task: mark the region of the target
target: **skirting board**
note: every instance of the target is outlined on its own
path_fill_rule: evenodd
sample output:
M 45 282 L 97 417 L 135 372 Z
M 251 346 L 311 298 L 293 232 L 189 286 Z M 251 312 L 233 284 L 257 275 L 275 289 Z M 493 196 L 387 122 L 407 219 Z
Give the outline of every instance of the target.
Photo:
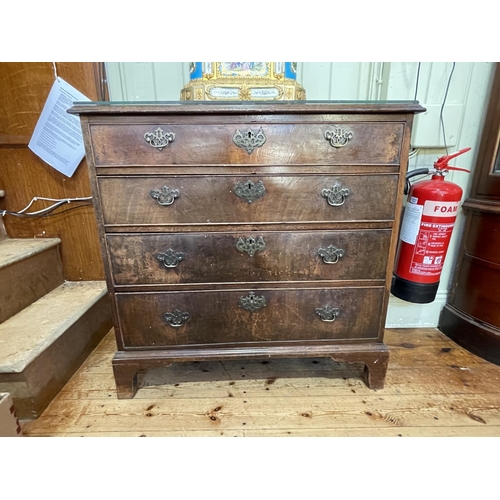
M 426 304 L 415 304 L 403 301 L 392 295 L 390 296 L 388 309 L 385 328 L 404 328 L 427 327 L 437 327 L 441 311 L 446 303 L 448 291 L 438 291 L 436 298 L 432 303 Z

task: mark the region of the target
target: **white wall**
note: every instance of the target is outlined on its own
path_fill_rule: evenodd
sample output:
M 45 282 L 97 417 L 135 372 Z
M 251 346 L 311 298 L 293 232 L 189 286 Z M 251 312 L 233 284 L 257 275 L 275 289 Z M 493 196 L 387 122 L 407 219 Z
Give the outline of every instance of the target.
M 298 79 L 307 91 L 307 100 L 413 100 L 415 95 L 418 63 L 358 63 L 307 62 L 298 64 Z M 476 157 L 495 63 L 456 63 L 443 114 L 449 152 L 471 146 L 472 151 L 455 160 L 455 165 L 473 170 Z M 139 101 L 178 100 L 182 86 L 188 82 L 188 63 L 107 63 L 108 78 L 111 100 Z M 417 117 L 412 136 L 412 145 L 418 146 L 417 153 L 410 161 L 410 169 L 425 166 L 431 166 L 438 157 L 446 154 L 439 119 L 439 113 L 453 63 L 421 63 L 417 98 L 428 111 Z M 420 305 L 407 303 L 391 296 L 387 319 L 387 327 L 436 326 L 440 312 L 445 303 L 453 273 L 459 241 L 463 228 L 463 215 L 459 213 L 436 299 L 432 304 Z M 462 186 L 467 197 L 472 175 L 452 171 L 448 179 Z

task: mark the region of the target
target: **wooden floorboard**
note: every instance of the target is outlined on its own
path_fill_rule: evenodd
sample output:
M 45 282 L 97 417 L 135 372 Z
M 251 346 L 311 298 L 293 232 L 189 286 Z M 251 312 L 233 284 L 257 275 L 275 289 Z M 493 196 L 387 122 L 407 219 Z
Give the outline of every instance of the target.
M 387 331 L 385 339 L 390 349 L 390 359 L 385 390 L 370 391 L 361 379 L 363 366 L 336 363 L 329 359 L 287 359 L 283 360 L 180 363 L 150 371 L 140 377 L 140 389 L 133 400 L 117 400 L 111 362 L 116 347 L 112 330 L 49 406 L 39 419 L 22 424 L 24 435 L 35 436 L 325 436 L 500 436 L 500 368 L 464 350 L 435 329 L 400 329 Z

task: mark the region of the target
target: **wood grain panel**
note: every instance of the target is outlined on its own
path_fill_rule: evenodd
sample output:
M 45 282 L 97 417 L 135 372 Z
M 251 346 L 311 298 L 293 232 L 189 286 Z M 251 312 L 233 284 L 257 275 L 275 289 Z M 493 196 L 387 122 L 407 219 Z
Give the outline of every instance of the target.
M 254 293 L 265 298 L 266 306 L 254 312 L 250 312 L 239 306 L 239 298 L 248 296 L 250 290 L 205 292 L 133 294 L 116 294 L 123 339 L 125 347 L 148 347 L 152 349 L 164 347 L 197 344 L 224 344 L 237 342 L 304 341 L 327 339 L 378 339 L 378 313 L 381 308 L 384 288 L 364 288 L 279 290 L 259 289 Z M 163 315 L 176 309 L 190 313 L 190 318 L 182 327 L 172 327 L 165 322 Z M 340 309 L 340 314 L 334 322 L 323 322 L 316 313 L 316 309 L 327 305 Z
M 499 216 L 485 213 L 477 214 L 472 213 L 471 216 L 471 221 L 465 244 L 465 253 L 472 256 L 500 265 L 500 220 Z
M 397 164 L 399 160 L 404 123 L 354 123 L 338 122 L 318 124 L 258 124 L 258 117 L 249 117 L 248 124 L 222 125 L 163 125 L 161 117 L 153 117 L 148 118 L 149 123 L 141 125 L 117 124 L 112 126 L 100 125 L 91 125 L 92 145 L 96 166 L 153 165 L 246 164 L 250 165 L 289 164 Z M 233 142 L 234 132 L 249 130 L 257 132 L 262 127 L 266 142 L 260 147 L 256 147 L 251 154 Z M 145 134 L 153 132 L 159 128 L 166 132 L 175 134 L 175 140 L 160 151 L 145 141 Z M 344 131 L 352 134 L 352 139 L 343 147 L 332 147 L 325 137 L 325 132 L 334 130 L 339 125 Z
M 394 216 L 397 180 L 397 175 L 367 176 L 295 176 L 237 177 L 225 176 L 203 177 L 183 176 L 167 177 L 99 178 L 98 181 L 105 225 L 128 225 L 191 224 L 208 225 L 230 223 L 317 222 L 325 221 L 392 220 Z M 235 195 L 234 190 L 238 182 L 264 183 L 266 193 L 251 204 Z M 323 188 L 331 189 L 336 184 L 351 191 L 343 206 L 330 206 L 322 195 Z M 161 206 L 150 194 L 150 190 L 160 190 L 164 185 L 179 191 L 179 196 L 171 206 Z
M 10 140 L 6 144 L 16 143 L 15 136 L 24 136 L 29 141 L 46 99 L 54 80 L 52 63 L 2 62 L 0 66 L 0 72 L 2 76 L 0 80 L 0 136 Z
M 500 266 L 492 266 L 464 255 L 456 286 L 454 300 L 452 305 L 458 309 L 478 320 L 500 328 L 500 309 L 498 305 L 500 301 Z
M 61 261 L 58 247 L 54 247 L 15 263 L 0 270 L 0 324 L 16 314 L 64 282 Z
M 271 232 L 221 233 L 192 233 L 133 235 L 106 235 L 114 281 L 117 285 L 138 284 L 159 284 L 237 282 L 281 281 L 385 279 L 388 249 L 391 235 L 391 230 L 372 231 Z M 265 247 L 251 255 L 238 249 L 236 245 L 239 240 L 246 242 L 248 237 L 261 238 Z M 318 253 L 320 249 L 326 249 L 331 245 L 343 250 L 343 255 L 335 264 L 326 264 Z M 182 259 L 175 268 L 167 268 L 159 258 L 170 248 L 176 255 L 181 254 Z
M 0 135 L 4 140 L 0 144 L 0 185 L 6 196 L 0 200 L 0 208 L 16 211 L 26 206 L 35 195 L 53 198 L 82 197 L 91 195 L 85 159 L 79 166 L 72 178 L 68 178 L 45 163 L 26 147 L 54 80 L 52 63 L 0 63 Z M 92 207 L 87 206 L 48 218 L 24 219 L 8 216 L 4 218 L 7 233 L 11 238 L 56 237 L 61 238 L 61 253 L 65 278 L 69 280 L 102 280 L 104 276 L 96 223 Z M 59 76 L 95 101 L 98 97 L 93 63 L 56 63 Z M 40 201 L 35 207 L 40 208 L 48 204 Z

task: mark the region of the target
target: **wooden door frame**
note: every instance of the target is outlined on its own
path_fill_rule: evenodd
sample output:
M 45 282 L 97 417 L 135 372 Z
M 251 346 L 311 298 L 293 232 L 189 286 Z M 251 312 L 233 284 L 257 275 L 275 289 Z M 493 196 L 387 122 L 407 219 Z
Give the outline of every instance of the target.
M 497 63 L 493 79 L 491 91 L 477 159 L 469 198 L 465 201 L 464 208 L 468 207 L 472 208 L 472 204 L 487 201 L 500 204 L 500 172 L 493 173 L 494 164 L 500 149 L 500 64 Z

